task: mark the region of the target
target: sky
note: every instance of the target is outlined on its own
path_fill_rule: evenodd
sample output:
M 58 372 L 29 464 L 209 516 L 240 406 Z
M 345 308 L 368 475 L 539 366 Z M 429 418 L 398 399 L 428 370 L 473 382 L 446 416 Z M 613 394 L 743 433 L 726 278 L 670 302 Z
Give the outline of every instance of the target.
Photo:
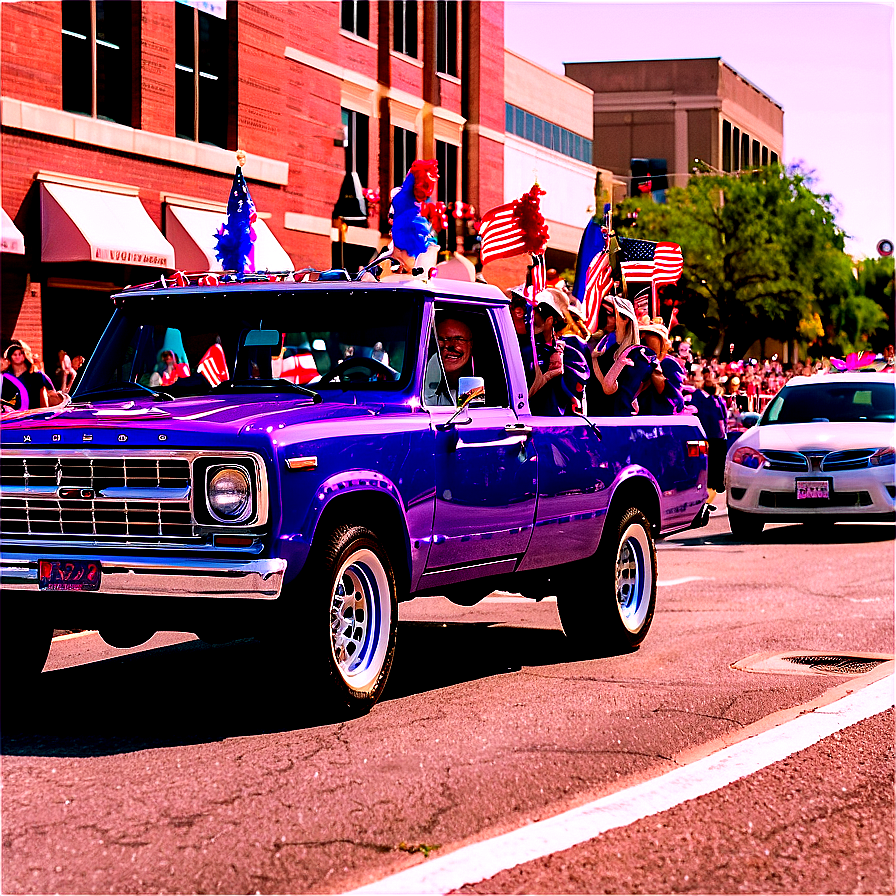
M 814 171 L 814 192 L 832 194 L 838 224 L 847 235 L 846 250 L 855 257 L 877 257 L 876 244 L 883 239 L 894 240 L 894 2 L 748 0 L 744 2 L 625 2 L 542 2 L 538 0 L 507 0 L 505 7 L 505 45 L 514 52 L 562 75 L 565 62 L 720 57 L 784 108 L 784 150 L 782 161 L 788 164 L 800 162 L 805 171 Z

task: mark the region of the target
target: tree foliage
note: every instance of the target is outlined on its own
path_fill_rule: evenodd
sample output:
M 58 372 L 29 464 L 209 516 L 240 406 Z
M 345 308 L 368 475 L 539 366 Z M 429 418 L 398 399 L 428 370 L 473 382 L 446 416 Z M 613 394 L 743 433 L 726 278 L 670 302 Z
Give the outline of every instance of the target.
M 732 343 L 739 357 L 758 339 L 769 338 L 835 347 L 835 353 L 868 347 L 868 338 L 886 323 L 880 304 L 863 294 L 853 271 L 853 261 L 845 252 L 844 235 L 835 222 L 835 207 L 831 196 L 812 191 L 812 177 L 800 169 L 771 166 L 730 175 L 696 174 L 685 188 L 669 188 L 664 204 L 638 198 L 627 199 L 617 211 L 616 221 L 618 233 L 645 239 L 675 241 L 683 247 L 684 271 L 680 286 L 682 304 L 679 319 L 706 343 L 706 353 L 724 354 Z M 637 209 L 636 230 L 625 234 L 626 218 L 630 221 Z

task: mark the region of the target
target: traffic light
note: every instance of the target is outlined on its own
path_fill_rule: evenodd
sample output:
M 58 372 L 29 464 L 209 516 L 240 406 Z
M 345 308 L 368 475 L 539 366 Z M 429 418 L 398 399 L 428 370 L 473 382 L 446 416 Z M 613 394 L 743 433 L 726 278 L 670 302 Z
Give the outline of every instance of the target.
M 630 160 L 631 178 L 630 196 L 634 197 L 659 191 L 665 191 L 668 187 L 667 164 L 666 159 L 652 158 L 634 158 Z

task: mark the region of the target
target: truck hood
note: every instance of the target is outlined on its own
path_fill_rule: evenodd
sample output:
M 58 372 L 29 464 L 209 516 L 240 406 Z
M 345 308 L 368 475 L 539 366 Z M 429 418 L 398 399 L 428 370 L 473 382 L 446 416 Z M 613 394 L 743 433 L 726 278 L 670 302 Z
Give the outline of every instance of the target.
M 246 433 L 262 434 L 292 424 L 376 415 L 383 405 L 325 402 L 317 405 L 305 398 L 273 398 L 261 401 L 257 395 L 187 397 L 169 401 L 155 401 L 150 398 L 67 405 L 3 416 L 2 440 L 5 445 L 62 443 L 68 445 L 92 442 L 95 446 L 106 445 L 167 442 L 170 448 L 193 441 L 197 446 L 202 438 L 213 442 Z

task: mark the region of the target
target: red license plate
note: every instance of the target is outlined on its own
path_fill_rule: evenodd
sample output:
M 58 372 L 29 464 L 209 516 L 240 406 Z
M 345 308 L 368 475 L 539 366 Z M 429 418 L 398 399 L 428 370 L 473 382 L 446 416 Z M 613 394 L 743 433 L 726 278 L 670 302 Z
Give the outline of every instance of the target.
M 68 591 L 99 591 L 102 573 L 100 561 L 84 560 L 39 560 L 39 590 Z
M 796 483 L 796 498 L 799 500 L 828 500 L 830 496 L 829 487 L 829 480 L 798 480 Z

